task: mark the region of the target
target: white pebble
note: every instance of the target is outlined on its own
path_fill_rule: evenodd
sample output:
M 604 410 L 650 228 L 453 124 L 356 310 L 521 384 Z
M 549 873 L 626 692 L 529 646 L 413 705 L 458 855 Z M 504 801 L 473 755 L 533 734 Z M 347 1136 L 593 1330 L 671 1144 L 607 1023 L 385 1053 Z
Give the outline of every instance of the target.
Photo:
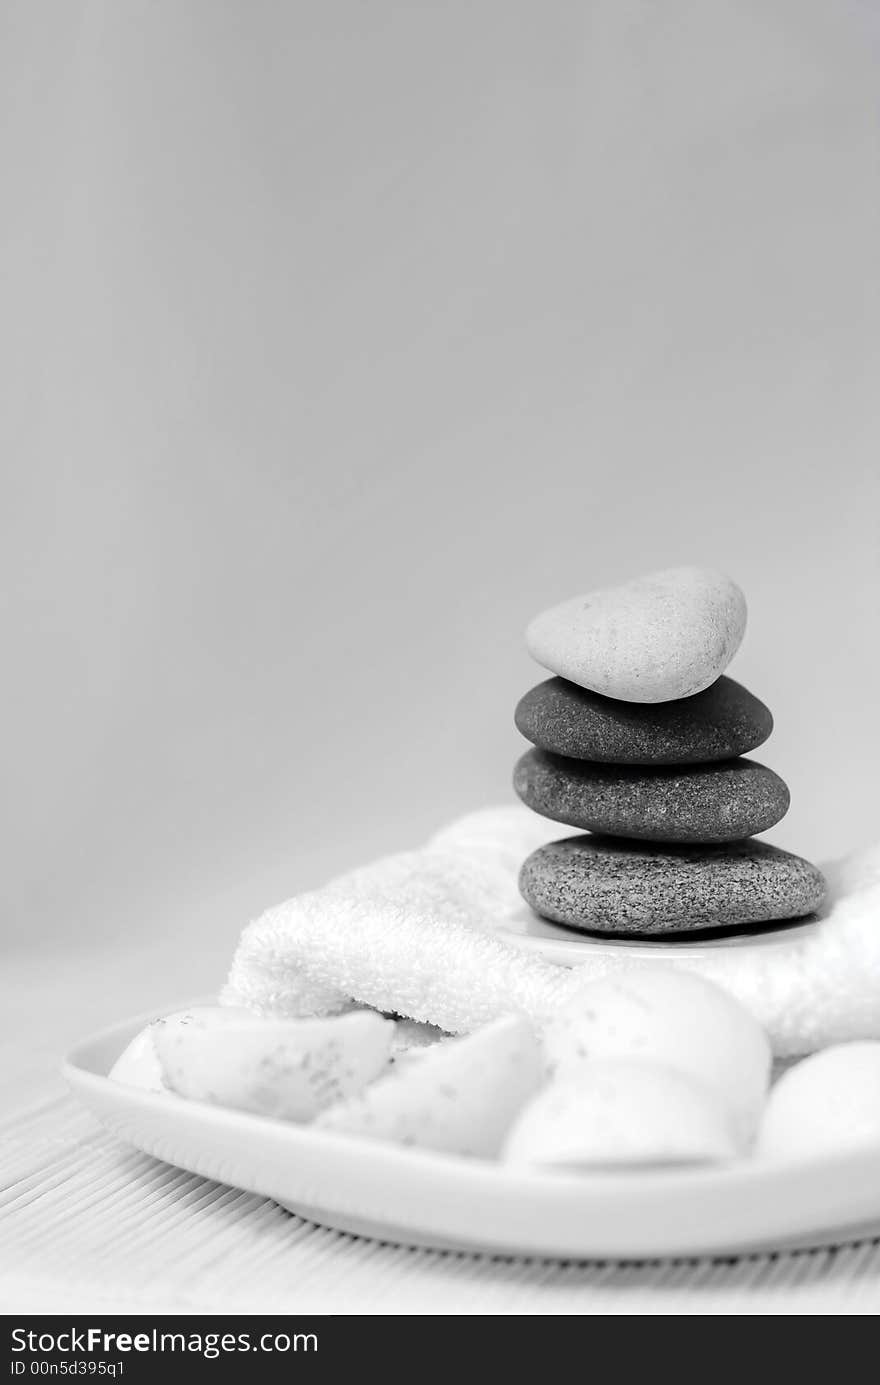
M 880 1144 L 880 1041 L 859 1041 L 832 1046 L 807 1058 L 789 1068 L 771 1090 L 757 1142 L 757 1154 L 767 1157 L 797 1157 L 833 1153 L 871 1143 Z
M 720 571 L 694 567 L 681 567 L 654 573 L 618 586 L 600 589 L 564 602 L 538 615 L 527 628 L 526 643 L 530 654 L 543 666 L 571 681 L 613 698 L 642 703 L 655 703 L 687 697 L 706 688 L 719 677 L 736 652 L 744 634 L 747 615 L 745 599 L 739 587 Z
M 513 1164 L 568 1168 L 628 1166 L 657 1166 L 717 1162 L 733 1159 L 737 1153 L 725 1107 L 713 1093 L 680 1072 L 654 1063 L 625 1060 L 590 1061 L 552 1081 L 523 1111 L 505 1142 L 504 1159 Z

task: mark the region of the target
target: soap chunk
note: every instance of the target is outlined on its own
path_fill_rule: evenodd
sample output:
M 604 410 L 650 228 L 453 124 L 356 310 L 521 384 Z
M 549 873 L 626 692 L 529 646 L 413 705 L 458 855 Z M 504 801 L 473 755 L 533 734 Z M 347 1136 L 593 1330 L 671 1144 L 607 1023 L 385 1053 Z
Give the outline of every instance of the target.
M 751 1144 L 764 1107 L 771 1071 L 771 1052 L 768 1038 L 755 1017 L 726 990 L 684 969 L 653 965 L 631 968 L 585 984 L 549 1025 L 544 1036 L 547 1057 L 557 1073 L 575 1074 L 587 1063 L 600 1059 L 650 1060 L 678 1070 L 716 1093 L 726 1105 L 737 1146 L 744 1151 Z
M 759 1136 L 758 1152 L 762 1157 L 787 1159 L 816 1157 L 880 1143 L 880 1041 L 860 1041 L 834 1045 L 805 1059 L 786 1071 L 772 1089 Z
M 520 1017 L 504 1017 L 463 1038 L 446 1040 L 396 1068 L 356 1098 L 331 1107 L 315 1122 L 320 1128 L 410 1146 L 475 1157 L 495 1158 L 514 1118 L 539 1087 L 543 1077 L 543 1056 L 532 1026 Z
M 708 1164 L 733 1160 L 738 1152 L 723 1104 L 715 1093 L 678 1071 L 648 1061 L 598 1060 L 552 1081 L 523 1111 L 505 1142 L 504 1157 L 509 1164 L 569 1169 Z

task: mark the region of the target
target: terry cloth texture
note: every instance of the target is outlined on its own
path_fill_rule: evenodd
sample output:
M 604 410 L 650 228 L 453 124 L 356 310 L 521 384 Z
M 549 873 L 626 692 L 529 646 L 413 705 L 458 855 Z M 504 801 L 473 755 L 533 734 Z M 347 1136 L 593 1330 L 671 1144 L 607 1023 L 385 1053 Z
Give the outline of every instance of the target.
M 517 887 L 518 867 L 531 850 L 559 835 L 559 828 L 517 805 L 471 813 L 439 831 L 422 849 L 386 857 L 267 911 L 243 931 L 222 998 L 223 1003 L 244 1005 L 266 1014 L 297 1016 L 335 1013 L 356 1002 L 433 1024 L 451 1032 L 466 1032 L 503 1014 L 521 1013 L 541 1027 L 561 1005 L 575 1001 L 584 984 L 615 969 L 655 965 L 653 957 L 596 953 L 585 943 L 583 964 L 570 970 L 552 965 L 506 940 L 504 928 L 524 906 Z M 697 971 L 734 993 L 767 1028 L 777 1057 L 799 1056 L 838 1041 L 880 1037 L 880 844 L 825 867 L 830 895 L 818 923 L 771 947 L 733 946 L 693 956 L 670 944 L 656 947 L 656 962 Z

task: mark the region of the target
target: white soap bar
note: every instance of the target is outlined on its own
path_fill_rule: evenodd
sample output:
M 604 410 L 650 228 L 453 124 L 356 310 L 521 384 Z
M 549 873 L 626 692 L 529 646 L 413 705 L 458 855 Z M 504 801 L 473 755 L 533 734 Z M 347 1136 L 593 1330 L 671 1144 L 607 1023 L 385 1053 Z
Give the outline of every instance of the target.
M 154 1041 L 154 1026 L 150 1025 L 138 1033 L 115 1062 L 109 1073 L 110 1078 L 123 1084 L 154 1092 L 166 1091 L 162 1076 L 162 1071 Z
M 251 1017 L 225 1026 L 174 1017 L 155 1025 L 155 1043 L 166 1086 L 183 1097 L 298 1122 L 311 1120 L 321 1109 L 356 1093 L 388 1066 L 395 1025 L 372 1011 L 354 1011 L 338 1017 L 306 1020 L 271 1020 Z
M 873 1142 L 880 1144 L 880 1041 L 859 1041 L 832 1046 L 803 1060 L 787 1070 L 771 1090 L 758 1138 L 757 1153 L 765 1157 L 798 1157 L 832 1153 Z
M 464 1038 L 446 1040 L 399 1066 L 356 1099 L 326 1110 L 315 1123 L 320 1127 L 405 1145 L 487 1158 L 496 1157 L 505 1134 L 521 1107 L 536 1092 L 544 1076 L 543 1058 L 535 1033 L 526 1019 L 502 1018 Z
M 627 1166 L 656 1166 L 718 1162 L 736 1158 L 737 1150 L 726 1109 L 715 1094 L 681 1072 L 652 1063 L 610 1059 L 582 1063 L 580 1067 L 554 1079 L 523 1111 L 505 1141 L 503 1156 L 510 1164 L 577 1168 Z
M 163 1078 L 161 1065 L 155 1043 L 158 1026 L 170 1023 L 216 1027 L 254 1020 L 254 1013 L 241 1007 L 209 1005 L 192 1007 L 153 1022 L 135 1036 L 111 1068 L 109 1075 L 114 1080 L 149 1091 L 159 1092 L 168 1090 Z
M 586 1060 L 616 1058 L 659 1063 L 697 1079 L 720 1097 L 730 1112 L 734 1137 L 740 1148 L 746 1148 L 752 1139 L 763 1108 L 771 1070 L 771 1050 L 766 1034 L 751 1014 L 729 994 L 711 982 L 688 972 L 654 966 L 643 969 L 632 968 L 584 985 L 577 998 L 568 1003 L 546 1030 L 545 1045 L 550 1063 L 561 1075 Z

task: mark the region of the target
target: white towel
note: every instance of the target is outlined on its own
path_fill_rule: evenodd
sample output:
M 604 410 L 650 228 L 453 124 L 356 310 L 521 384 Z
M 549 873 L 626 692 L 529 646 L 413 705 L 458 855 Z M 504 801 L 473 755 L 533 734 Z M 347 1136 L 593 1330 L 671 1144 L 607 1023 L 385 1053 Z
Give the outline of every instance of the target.
M 522 951 L 498 934 L 522 905 L 517 886 L 518 868 L 529 851 L 561 834 L 557 824 L 546 822 L 518 804 L 467 815 L 438 832 L 422 849 L 383 858 L 270 910 L 244 929 L 222 997 L 223 1003 L 246 1005 L 263 1013 L 293 1016 L 336 1013 L 355 1001 L 463 1033 L 504 1013 L 523 1013 L 540 1026 L 563 1004 L 574 1001 L 585 983 L 614 969 L 655 964 L 626 952 L 597 954 L 585 946 L 583 965 L 568 971 Z M 848 1038 L 880 1038 L 880 844 L 827 867 L 831 895 L 821 921 L 773 947 L 730 947 L 694 956 L 671 944 L 656 947 L 656 960 L 700 972 L 733 992 L 768 1029 L 777 1056 L 790 1058 Z

